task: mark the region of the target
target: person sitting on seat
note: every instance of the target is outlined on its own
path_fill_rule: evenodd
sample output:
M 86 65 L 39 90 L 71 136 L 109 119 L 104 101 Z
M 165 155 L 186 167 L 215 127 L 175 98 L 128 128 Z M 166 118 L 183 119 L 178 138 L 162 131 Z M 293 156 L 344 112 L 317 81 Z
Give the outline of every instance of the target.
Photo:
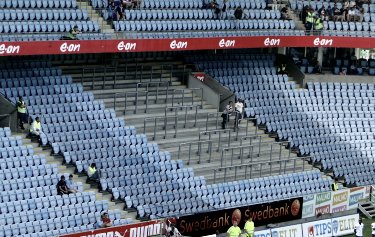
M 65 181 L 69 192 L 73 193 L 77 193 L 78 192 L 77 188 L 77 184 L 75 183 L 73 179 L 73 175 L 71 173 L 69 176 L 69 179 Z
M 236 8 L 234 12 L 234 15 L 235 19 L 240 20 L 243 18 L 243 13 L 244 13 L 242 8 L 240 6 Z
M 61 195 L 72 193 L 68 190 L 65 180 L 65 177 L 66 176 L 62 175 L 58 183 L 57 184 L 57 192 L 60 196 Z
M 96 164 L 94 163 L 92 163 L 88 168 L 87 172 L 88 178 L 87 182 L 88 181 L 93 181 L 98 182 L 99 180 L 99 175 L 97 170 L 96 169 Z
M 105 228 L 110 227 L 112 226 L 112 222 L 109 217 L 107 212 L 103 212 L 105 213 L 102 213 L 101 218 L 102 223 L 101 228 Z
M 32 123 L 30 129 L 30 134 L 33 136 L 35 136 L 39 138 L 41 133 L 42 133 L 40 118 L 38 117 L 36 117 L 34 121 Z
M 68 32 L 67 37 L 68 39 L 73 40 L 77 40 L 77 36 L 80 32 L 81 33 L 78 28 L 78 26 L 75 26 Z

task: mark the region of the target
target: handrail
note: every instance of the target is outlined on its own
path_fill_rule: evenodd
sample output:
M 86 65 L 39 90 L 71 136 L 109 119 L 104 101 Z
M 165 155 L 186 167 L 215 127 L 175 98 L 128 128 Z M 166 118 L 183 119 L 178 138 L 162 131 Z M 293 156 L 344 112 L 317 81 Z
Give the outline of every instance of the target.
M 198 105 L 189 105 L 185 106 L 178 106 L 166 107 L 165 110 L 165 117 L 167 117 L 167 113 L 170 112 L 174 112 L 174 115 L 177 116 L 178 116 L 178 112 L 179 110 L 183 110 L 185 111 L 184 118 L 184 128 L 186 128 L 187 120 L 187 115 L 188 109 L 192 109 L 191 110 L 195 108 L 194 121 L 194 127 L 196 127 L 197 123 L 197 117 L 198 109 Z
M 237 158 L 241 159 L 241 164 L 243 164 L 243 159 L 244 149 L 248 148 L 248 149 L 252 151 L 246 156 L 251 157 L 252 157 L 253 151 L 253 146 L 251 145 L 247 145 L 249 146 L 242 146 L 230 147 L 222 148 L 221 155 L 221 166 L 223 166 L 225 154 L 227 151 L 231 151 L 231 158 L 230 156 L 231 165 L 233 165 L 234 152 L 235 150 L 239 150 L 240 152 L 240 157 Z
M 178 159 L 180 159 L 181 151 L 183 146 L 189 146 L 188 160 L 187 164 L 190 164 L 191 159 L 191 155 L 192 145 L 197 145 L 198 147 L 196 154 L 200 157 L 199 158 L 198 164 L 202 163 L 201 162 L 201 157 L 202 145 L 207 144 L 207 149 L 206 153 L 210 154 L 209 155 L 209 159 L 208 162 L 211 162 L 212 150 L 212 141 L 193 141 L 195 142 L 181 143 L 179 144 L 178 157 Z
M 136 90 L 137 92 L 142 85 L 146 85 L 146 91 L 147 91 L 151 92 L 150 87 L 150 85 L 156 85 L 156 94 L 155 103 L 157 103 L 159 95 L 159 85 L 165 85 L 165 88 L 164 86 L 163 91 L 166 91 L 166 98 L 163 100 L 166 102 L 168 101 L 169 89 L 170 82 L 166 81 L 161 81 L 157 82 L 143 82 L 137 83 L 136 88 Z
M 207 113 L 206 120 L 206 130 L 208 130 L 208 126 L 209 118 L 212 114 L 213 115 L 216 117 L 216 129 L 218 129 L 218 125 L 219 117 L 221 118 L 221 116 L 222 112 L 213 112 L 211 113 Z
M 178 117 L 176 116 L 169 116 L 163 117 L 165 116 L 161 116 L 157 117 L 148 117 L 144 119 L 144 124 L 143 133 L 146 133 L 146 125 L 147 121 L 154 121 L 153 138 L 154 141 L 156 138 L 156 133 L 157 121 L 158 119 L 162 119 L 164 121 L 163 125 L 164 135 L 163 139 L 166 139 L 167 135 L 168 123 L 168 118 L 174 118 L 174 126 L 173 126 L 175 131 L 173 137 L 175 138 L 177 137 L 177 133 Z
M 251 136 L 247 136 L 241 137 L 240 144 L 240 146 L 244 145 L 243 142 L 247 140 L 251 141 L 250 142 L 249 146 L 250 145 L 254 145 L 252 143 L 254 142 L 251 142 L 255 139 L 253 138 L 257 139 L 258 137 L 259 141 L 258 150 L 258 154 L 262 153 L 261 152 L 262 136 L 258 135 L 249 135 Z
M 199 141 L 201 141 L 203 136 L 206 135 L 208 135 L 208 140 L 210 140 L 211 142 L 212 134 L 219 134 L 219 138 L 217 150 L 218 151 L 222 148 L 221 139 L 223 133 L 228 134 L 228 142 L 227 147 L 230 147 L 231 139 L 231 129 L 214 129 L 216 130 L 211 130 L 203 131 L 199 133 Z
M 253 173 L 253 169 L 257 171 L 259 171 L 259 177 L 262 177 L 263 167 L 265 165 L 269 165 L 269 171 L 270 173 L 274 173 L 272 169 L 273 165 L 275 164 L 279 164 L 280 166 L 278 174 L 285 174 L 286 172 L 286 167 L 287 163 L 293 162 L 293 167 L 294 173 L 296 170 L 296 161 L 301 160 L 298 156 L 294 158 L 288 158 L 271 161 L 257 162 L 247 164 L 233 165 L 223 167 L 215 168 L 214 171 L 214 183 L 216 183 L 217 175 L 217 173 L 223 170 L 224 170 L 224 182 L 226 182 L 227 176 L 227 170 L 230 170 L 235 169 L 235 179 L 237 179 L 237 175 L 238 169 L 242 169 L 245 168 L 245 179 L 252 178 Z M 306 163 L 302 162 L 302 171 L 305 171 L 305 164 Z M 249 167 L 250 169 L 250 177 L 247 177 L 248 171 Z M 312 165 L 310 168 L 313 169 Z

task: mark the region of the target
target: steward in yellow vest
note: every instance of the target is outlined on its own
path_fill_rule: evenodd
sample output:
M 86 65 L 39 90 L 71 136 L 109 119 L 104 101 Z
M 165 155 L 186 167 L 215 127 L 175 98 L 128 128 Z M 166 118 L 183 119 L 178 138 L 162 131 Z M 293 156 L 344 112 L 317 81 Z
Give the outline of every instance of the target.
M 17 112 L 19 123 L 20 128 L 23 130 L 25 129 L 24 127 L 24 123 L 27 123 L 27 112 L 26 105 L 25 101 L 24 101 L 22 96 L 19 96 L 19 98 L 16 104 L 17 110 Z

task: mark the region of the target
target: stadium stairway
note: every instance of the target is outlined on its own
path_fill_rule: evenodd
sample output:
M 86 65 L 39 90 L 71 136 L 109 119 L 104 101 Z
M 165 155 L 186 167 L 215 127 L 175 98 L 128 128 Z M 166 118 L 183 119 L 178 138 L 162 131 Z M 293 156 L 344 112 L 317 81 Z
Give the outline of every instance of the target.
M 233 118 L 231 118 L 230 128 L 225 133 L 219 132 L 222 120 L 216 108 L 200 98 L 200 94 L 190 90 L 181 82 L 186 68 L 183 63 L 175 60 L 159 61 L 148 61 L 141 63 L 120 60 L 118 64 L 113 67 L 108 67 L 103 71 L 96 69 L 95 73 L 88 68 L 82 74 L 82 66 L 72 65 L 66 66 L 64 72 L 71 75 L 74 82 L 83 83 L 84 89 L 93 92 L 96 99 L 104 100 L 106 108 L 115 108 L 118 117 L 123 117 L 128 125 L 135 126 L 138 132 L 147 134 L 149 141 L 156 142 L 162 150 L 169 151 L 173 160 L 182 159 L 188 166 L 193 168 L 196 176 L 205 176 L 206 183 L 212 183 L 253 178 L 261 176 L 274 175 L 284 172 L 288 173 L 302 171 L 303 167 L 308 170 L 308 164 L 302 159 L 298 159 L 294 162 L 295 154 L 284 148 L 284 144 L 279 144 L 273 139 L 257 128 L 252 122 L 243 121 L 239 126 L 238 132 L 233 130 Z M 261 169 L 260 165 L 252 166 L 251 177 L 247 169 L 227 169 L 218 171 L 215 179 L 214 170 L 223 167 L 275 160 L 280 159 L 290 159 L 290 163 L 285 163 L 285 170 L 275 165 L 266 169 Z M 221 150 L 229 145 L 230 140 L 230 147 L 237 147 L 241 145 L 251 144 L 255 147 L 252 151 L 244 150 L 243 158 L 230 160 L 226 157 L 221 161 Z M 177 111 L 178 123 L 176 131 L 174 128 L 174 117 L 168 119 L 166 130 L 164 119 L 166 108 L 181 106 L 183 101 L 187 109 Z M 211 133 L 212 150 L 210 163 L 209 153 L 205 153 L 207 146 L 203 144 L 199 153 L 196 144 L 201 133 L 202 141 L 209 138 L 201 132 L 219 130 Z M 166 94 L 166 86 L 164 82 L 171 82 L 168 87 L 169 95 Z M 234 152 L 234 156 L 240 156 L 240 150 Z M 137 89 L 136 84 L 140 82 L 138 89 L 138 96 L 135 96 Z M 154 131 L 155 117 L 159 117 L 156 123 L 156 127 Z M 91 67 L 99 68 L 101 66 L 95 64 Z M 151 82 L 150 87 L 146 88 L 147 82 Z M 176 114 L 167 112 L 168 117 Z M 246 156 L 252 152 L 252 158 Z M 145 118 L 148 122 L 145 129 Z M 181 150 L 179 155 L 180 144 L 186 144 L 181 146 Z M 114 93 L 118 93 L 115 100 Z M 222 177 L 226 172 L 226 179 Z M 190 152 L 189 144 L 192 144 Z M 279 166 L 283 166 L 280 161 Z
M 114 29 L 109 25 L 107 23 L 100 15 L 91 5 L 89 2 L 89 0 L 78 0 L 77 2 L 77 6 L 82 9 L 86 10 L 89 16 L 92 20 L 97 22 L 101 28 L 101 32 L 104 33 L 114 34 Z
M 126 219 L 131 220 L 131 223 L 139 221 L 135 218 L 136 214 L 134 212 L 130 212 L 124 211 L 124 203 L 118 202 L 120 203 L 116 203 L 111 200 L 111 196 L 107 193 L 99 193 L 97 187 L 86 183 L 87 176 L 74 175 L 74 181 L 77 183 L 82 183 L 83 188 L 83 192 L 95 192 L 96 200 L 100 201 L 104 200 L 108 202 L 108 211 L 116 209 L 120 211 L 122 219 Z M 42 148 L 38 143 L 27 138 L 25 133 L 16 133 L 13 135 L 22 136 L 23 144 L 28 145 L 32 145 L 35 153 L 35 155 L 41 155 L 45 156 L 47 164 L 56 164 L 58 167 L 59 173 L 65 174 L 69 173 L 70 175 L 75 173 L 75 166 L 69 166 L 62 164 L 62 158 L 59 156 L 52 156 L 50 149 L 46 148 Z

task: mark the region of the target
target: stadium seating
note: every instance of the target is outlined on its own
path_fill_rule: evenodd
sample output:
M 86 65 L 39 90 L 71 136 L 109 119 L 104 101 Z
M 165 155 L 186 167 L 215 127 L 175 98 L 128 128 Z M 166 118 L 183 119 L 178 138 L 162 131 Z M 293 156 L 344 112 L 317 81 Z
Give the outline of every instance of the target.
M 101 31 L 98 23 L 90 19 L 87 11 L 78 8 L 76 0 L 50 0 L 46 1 L 36 0 L 23 1 L 15 0 L 6 0 L 0 2 L 0 41 L 31 41 L 36 40 L 40 41 L 51 40 L 58 40 L 65 34 L 75 26 L 83 33 L 78 36 L 79 39 L 108 39 L 113 37 L 107 34 L 97 33 Z
M 35 155 L 31 146 L 22 146 L 22 138 L 11 136 L 10 128 L 0 128 L 0 190 L 2 194 L 0 198 L 0 236 L 44 236 L 48 237 L 53 236 L 90 229 L 94 228 L 96 223 L 100 222 L 100 212 L 108 210 L 108 202 L 96 200 L 95 192 L 82 192 L 82 183 L 77 183 L 76 189 L 80 191 L 78 193 L 60 196 L 57 193 L 56 185 L 61 175 L 64 175 L 67 179 L 70 174 L 59 174 L 56 165 L 52 165 L 46 164 L 46 160 L 44 156 L 40 155 Z M 108 212 L 116 225 L 132 222 L 128 219 L 122 219 L 118 210 Z
M 118 32 L 127 32 L 123 34 L 128 38 L 163 38 L 186 37 L 238 36 L 278 35 L 304 35 L 303 31 L 295 30 L 295 22 L 288 20 L 282 20 L 280 11 L 266 10 L 266 1 L 228 1 L 228 10 L 218 19 L 213 10 L 203 5 L 203 1 L 154 1 L 148 0 L 143 2 L 140 9 L 124 10 L 125 20 L 113 21 L 113 27 Z M 108 7 L 108 2 L 99 0 L 92 0 L 92 5 L 100 10 L 104 19 L 111 19 L 112 14 Z M 238 20 L 234 19 L 234 9 L 240 5 L 244 9 L 244 14 L 246 19 Z M 222 1 L 217 1 L 221 5 Z
M 293 148 L 297 148 L 301 156 L 310 156 L 313 162 L 320 162 L 323 170 L 331 170 L 336 177 L 343 178 L 348 185 L 366 185 L 374 182 L 374 178 L 370 175 L 375 169 L 373 162 L 373 152 L 374 138 L 372 134 L 373 120 L 373 109 L 375 102 L 374 85 L 361 83 L 331 83 L 319 82 L 307 84 L 307 89 L 297 89 L 295 83 L 288 80 L 287 75 L 276 75 L 276 70 L 273 66 L 274 56 L 264 55 L 253 56 L 239 55 L 225 56 L 221 57 L 216 55 L 209 60 L 206 56 L 205 59 L 192 56 L 189 61 L 196 62 L 199 67 L 216 78 L 220 82 L 235 92 L 237 97 L 245 100 L 247 116 L 256 118 L 258 123 L 266 126 L 268 132 L 277 133 L 279 140 L 288 140 Z
M 43 133 L 41 137 L 42 145 L 52 147 L 52 154 L 63 155 L 65 163 L 75 165 L 78 172 L 85 173 L 89 165 L 95 161 L 101 173 L 100 183 L 103 190 L 112 192 L 114 200 L 121 200 L 125 202 L 127 208 L 137 209 L 139 217 L 157 218 L 211 210 L 218 208 L 265 202 L 282 198 L 330 190 L 331 181 L 321 177 L 318 171 L 309 171 L 304 173 L 255 179 L 221 184 L 207 185 L 204 176 L 195 176 L 193 169 L 185 166 L 182 160 L 173 160 L 168 151 L 161 151 L 157 144 L 148 142 L 146 135 L 137 133 L 135 128 L 127 125 L 122 119 L 117 118 L 113 109 L 105 109 L 103 102 L 95 100 L 90 92 L 83 92 L 82 85 L 72 83 L 71 77 L 61 75 L 61 70 L 51 67 L 47 64 L 38 64 L 37 70 L 31 70 L 31 64 L 20 62 L 21 65 L 11 65 L 0 71 L 1 93 L 13 102 L 17 96 L 23 95 L 28 103 L 27 108 L 32 118 L 41 117 Z M 33 156 L 32 152 L 16 142 L 22 156 Z M 15 152 L 6 147 L 3 153 L 6 158 Z M 20 87 L 26 83 L 28 77 L 33 79 L 29 87 Z M 36 174 L 44 175 L 37 164 L 34 169 Z M 16 177 L 26 176 L 23 171 L 17 170 Z M 273 72 L 272 65 L 264 59 L 264 64 Z M 294 190 L 289 189 L 288 184 L 295 184 L 299 187 Z M 44 172 L 55 172 L 53 166 Z M 287 81 L 286 77 L 280 77 L 280 81 Z M 10 68 L 23 68 L 22 73 L 18 70 Z M 13 174 L 3 174 L 8 177 Z

